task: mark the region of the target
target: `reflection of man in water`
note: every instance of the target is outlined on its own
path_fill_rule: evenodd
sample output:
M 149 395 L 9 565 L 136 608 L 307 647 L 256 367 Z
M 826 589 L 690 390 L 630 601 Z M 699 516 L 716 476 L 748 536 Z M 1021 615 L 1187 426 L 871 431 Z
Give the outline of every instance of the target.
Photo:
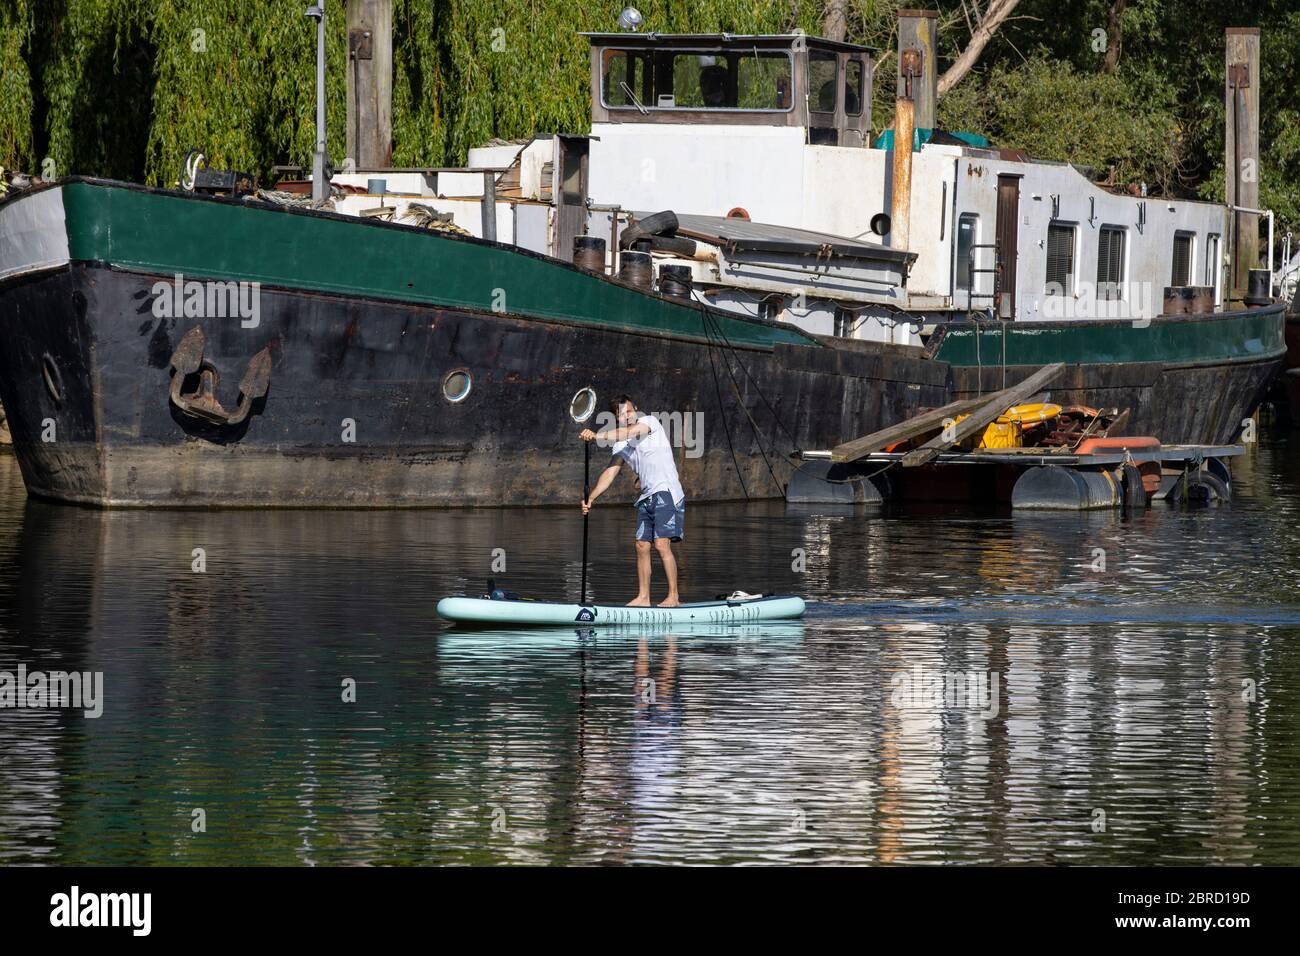
M 673 811 L 688 804 L 680 793 L 683 766 L 687 756 L 683 737 L 684 703 L 678 679 L 677 638 L 668 634 L 662 643 L 641 638 L 638 644 L 635 663 L 635 718 L 631 727 L 631 738 L 625 752 L 628 760 L 626 776 L 630 786 L 628 802 L 632 818 L 637 821 L 628 837 L 634 859 L 641 853 L 664 853 L 680 841 L 680 823 Z
M 705 107 L 727 107 L 727 70 L 725 66 L 715 64 L 701 68 L 699 80 L 703 103 Z

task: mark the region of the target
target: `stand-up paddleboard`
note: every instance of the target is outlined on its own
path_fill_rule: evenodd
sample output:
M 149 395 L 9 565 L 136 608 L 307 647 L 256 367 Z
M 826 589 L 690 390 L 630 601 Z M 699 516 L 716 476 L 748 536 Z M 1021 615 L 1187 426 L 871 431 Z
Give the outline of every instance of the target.
M 686 604 L 673 608 L 569 604 L 517 599 L 451 597 L 442 599 L 437 606 L 438 616 L 461 625 L 515 627 L 590 626 L 640 627 L 695 624 L 734 624 L 797 619 L 805 612 L 805 601 L 798 596 L 777 595 L 734 598 Z

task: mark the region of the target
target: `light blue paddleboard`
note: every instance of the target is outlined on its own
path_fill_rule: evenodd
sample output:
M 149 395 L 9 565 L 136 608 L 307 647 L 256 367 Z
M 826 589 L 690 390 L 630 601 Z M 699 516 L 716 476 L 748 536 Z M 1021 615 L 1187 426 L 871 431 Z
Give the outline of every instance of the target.
M 703 624 L 736 624 L 795 619 L 804 615 L 805 603 L 801 597 L 786 595 L 691 603 L 674 608 L 585 605 L 523 600 L 497 600 L 481 598 L 455 597 L 444 598 L 437 605 L 437 614 L 447 620 L 461 624 L 524 627 L 570 626 L 655 627 L 667 625 Z

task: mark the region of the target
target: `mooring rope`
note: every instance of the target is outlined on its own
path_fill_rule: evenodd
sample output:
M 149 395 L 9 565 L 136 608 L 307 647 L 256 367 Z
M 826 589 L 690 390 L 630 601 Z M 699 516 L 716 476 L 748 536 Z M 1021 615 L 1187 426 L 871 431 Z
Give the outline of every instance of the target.
M 754 433 L 754 440 L 758 447 L 758 454 L 762 455 L 763 463 L 767 468 L 767 472 L 781 497 L 785 499 L 785 487 L 777 477 L 766 451 L 763 446 L 763 437 L 753 416 L 749 414 L 749 407 L 745 405 L 745 400 L 740 391 L 740 383 L 736 379 L 736 372 L 732 370 L 731 363 L 722 354 L 721 348 L 714 340 L 714 335 L 727 344 L 727 348 L 753 384 L 755 390 L 763 400 L 763 405 L 766 405 L 777 425 L 790 438 L 790 442 L 797 450 L 798 446 L 789 430 L 776 414 L 776 411 L 763 393 L 762 389 L 736 353 L 736 348 L 722 328 L 722 324 L 717 317 L 710 313 L 701 301 L 698 305 L 706 340 L 708 344 L 708 358 L 712 365 L 712 350 L 719 349 L 719 356 L 722 360 L 732 384 L 732 392 L 736 394 L 736 403 L 745 413 L 745 418 L 749 420 L 750 431 Z M 792 470 L 796 470 L 792 463 L 787 462 Z M 735 449 L 732 453 L 733 462 L 735 462 Z M 715 385 L 717 372 L 715 367 L 714 371 Z M 776 454 L 775 443 L 771 453 Z M 737 467 L 737 474 L 741 470 Z
M 739 481 L 747 502 L 751 498 L 744 481 L 743 475 L 739 466 L 734 449 L 726 416 L 723 410 L 721 394 L 713 352 L 713 343 L 708 331 L 707 320 L 704 320 L 704 329 L 708 343 L 708 352 L 715 388 L 715 392 L 719 413 L 727 440 L 730 455 Z

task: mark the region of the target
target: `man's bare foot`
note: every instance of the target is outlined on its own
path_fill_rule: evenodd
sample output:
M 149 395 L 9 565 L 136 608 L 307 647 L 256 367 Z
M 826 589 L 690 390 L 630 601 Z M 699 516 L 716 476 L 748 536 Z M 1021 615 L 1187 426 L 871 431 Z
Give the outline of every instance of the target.
M 679 599 L 675 597 L 668 597 L 657 606 L 664 608 L 679 607 L 680 603 Z
M 629 602 L 624 606 L 635 607 L 650 607 L 650 600 L 648 596 L 638 596 L 638 597 Z

